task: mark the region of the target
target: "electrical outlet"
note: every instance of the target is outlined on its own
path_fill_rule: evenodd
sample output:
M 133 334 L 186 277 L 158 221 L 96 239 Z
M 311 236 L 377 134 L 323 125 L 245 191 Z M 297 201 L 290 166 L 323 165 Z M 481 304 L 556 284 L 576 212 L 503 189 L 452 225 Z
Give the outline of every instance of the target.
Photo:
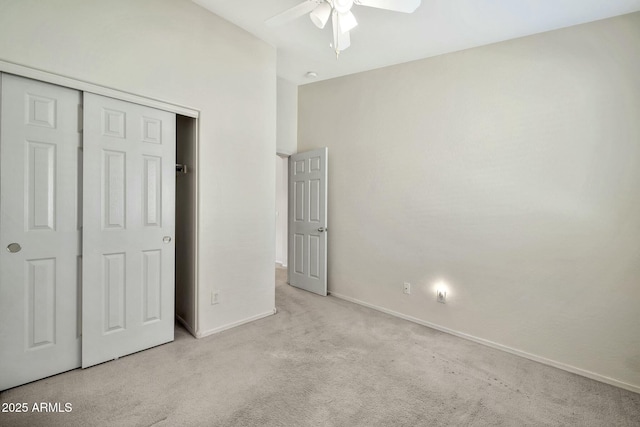
M 437 302 L 445 304 L 446 302 L 446 295 L 447 295 L 446 291 L 439 289 L 436 292 Z
M 215 291 L 212 291 L 211 294 L 211 305 L 215 305 L 219 303 L 219 292 Z
M 407 282 L 404 282 L 403 289 L 403 293 L 406 294 L 410 294 L 411 292 L 411 284 Z

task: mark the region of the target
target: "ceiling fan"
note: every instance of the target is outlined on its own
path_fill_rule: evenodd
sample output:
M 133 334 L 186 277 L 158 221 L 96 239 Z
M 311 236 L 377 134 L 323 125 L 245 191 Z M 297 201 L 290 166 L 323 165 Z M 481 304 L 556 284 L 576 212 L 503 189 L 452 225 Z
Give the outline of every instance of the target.
M 330 46 L 334 49 L 337 59 L 340 52 L 350 47 L 350 31 L 358 25 L 355 17 L 351 10 L 354 5 L 365 6 L 382 9 L 407 13 L 413 13 L 421 3 L 421 0 L 307 0 L 264 21 L 269 26 L 277 26 L 298 18 L 305 14 L 309 13 L 311 20 L 318 28 L 323 29 L 331 17 L 332 23 L 333 42 Z

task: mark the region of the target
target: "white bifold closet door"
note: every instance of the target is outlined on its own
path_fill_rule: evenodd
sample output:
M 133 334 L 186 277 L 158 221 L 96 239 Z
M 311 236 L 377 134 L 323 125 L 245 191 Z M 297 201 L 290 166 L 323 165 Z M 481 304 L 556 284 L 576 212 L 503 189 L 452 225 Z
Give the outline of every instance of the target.
M 175 114 L 85 92 L 84 100 L 83 242 L 82 347 L 82 366 L 86 367 L 171 341 L 174 337 L 175 201 Z
M 75 90 L 1 73 L 0 161 L 0 391 L 78 367 L 81 363 L 79 302 L 80 292 L 81 217 L 80 190 L 81 135 L 79 125 L 81 93 Z

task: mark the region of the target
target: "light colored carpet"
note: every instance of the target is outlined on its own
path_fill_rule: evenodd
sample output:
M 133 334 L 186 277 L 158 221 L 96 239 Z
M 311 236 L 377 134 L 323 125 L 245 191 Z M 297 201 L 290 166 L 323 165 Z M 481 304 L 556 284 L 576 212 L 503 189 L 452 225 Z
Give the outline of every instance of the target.
M 70 402 L 74 407 L 71 413 L 0 414 L 0 426 L 434 426 L 638 426 L 640 422 L 640 395 L 594 381 L 452 336 L 331 297 L 320 297 L 286 285 L 284 270 L 277 270 L 276 298 L 278 311 L 275 315 L 198 341 L 177 327 L 175 342 L 84 370 L 77 370 L 2 392 L 0 402 Z

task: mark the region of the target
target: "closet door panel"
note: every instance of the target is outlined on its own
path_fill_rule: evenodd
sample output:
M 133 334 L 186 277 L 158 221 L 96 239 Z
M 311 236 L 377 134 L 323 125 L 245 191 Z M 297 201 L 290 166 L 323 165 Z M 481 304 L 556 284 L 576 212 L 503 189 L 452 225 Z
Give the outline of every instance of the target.
M 0 389 L 6 389 L 80 366 L 80 334 L 78 312 L 81 220 L 78 216 L 80 202 L 79 173 L 81 151 L 81 134 L 79 130 L 81 95 L 78 91 L 7 74 L 1 74 L 0 139 Z
M 174 327 L 175 211 L 175 114 L 85 92 L 84 99 L 84 148 L 83 199 L 84 203 L 83 258 L 83 368 L 173 340 Z

